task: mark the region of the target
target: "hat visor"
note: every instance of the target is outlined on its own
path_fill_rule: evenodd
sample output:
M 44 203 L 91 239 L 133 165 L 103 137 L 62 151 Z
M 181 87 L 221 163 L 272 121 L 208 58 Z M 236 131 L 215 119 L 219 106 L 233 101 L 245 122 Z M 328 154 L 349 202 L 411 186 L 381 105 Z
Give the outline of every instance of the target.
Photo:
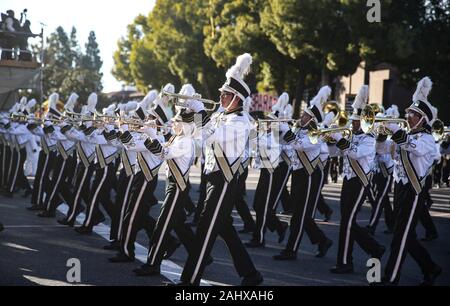
M 349 119 L 350 120 L 360 120 L 361 119 L 359 115 L 355 114 L 352 114 Z

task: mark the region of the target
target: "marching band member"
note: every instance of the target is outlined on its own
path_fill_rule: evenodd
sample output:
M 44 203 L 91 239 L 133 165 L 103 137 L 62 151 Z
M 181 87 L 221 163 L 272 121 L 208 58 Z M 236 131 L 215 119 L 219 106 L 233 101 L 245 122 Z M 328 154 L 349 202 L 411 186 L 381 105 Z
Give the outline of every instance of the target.
M 312 100 L 309 107 L 303 113 L 300 120 L 300 129 L 295 134 L 291 131 L 286 123 L 281 123 L 280 128 L 283 139 L 292 146 L 295 152 L 292 156 L 293 168 L 291 186 L 291 195 L 292 201 L 297 201 L 298 204 L 293 206 L 293 213 L 290 226 L 290 233 L 287 245 L 279 254 L 272 256 L 276 260 L 295 260 L 297 257 L 297 252 L 305 229 L 313 244 L 318 244 L 319 249 L 326 249 L 329 241 L 323 232 L 317 225 L 313 219 L 316 200 L 320 185 L 320 170 L 317 166 L 320 156 L 320 143 L 312 144 L 308 136 L 308 130 L 311 125 L 316 125 L 323 121 L 323 116 L 322 103 L 325 103 L 331 93 L 331 88 L 324 86 Z M 301 187 L 306 186 L 306 190 Z
M 80 117 L 85 119 L 79 127 L 76 127 L 69 123 L 61 128 L 61 132 L 69 139 L 76 142 L 76 152 L 78 157 L 78 161 L 73 193 L 73 198 L 69 202 L 69 209 L 65 218 L 58 220 L 58 223 L 72 227 L 73 227 L 77 217 L 85 208 L 81 204 L 81 200 L 83 200 L 87 206 L 89 204 L 90 194 L 90 179 L 94 173 L 95 163 L 95 145 L 91 140 L 88 134 L 93 124 L 92 120 L 88 119 L 92 117 L 92 113 L 89 111 L 87 106 L 83 106 L 81 110 Z M 73 109 L 68 111 L 73 111 Z
M 120 249 L 120 243 L 124 216 L 131 193 L 131 188 L 134 177 L 134 170 L 137 160 L 137 153 L 132 151 L 126 150 L 125 148 L 118 138 L 109 140 L 111 143 L 117 147 L 120 151 L 121 168 L 119 174 L 118 182 L 114 206 L 113 207 L 114 212 L 111 221 L 110 239 L 111 239 L 110 243 L 102 248 L 108 250 L 116 250 Z M 114 117 L 117 113 L 122 118 L 126 120 L 127 116 L 126 108 L 126 104 L 120 105 L 117 109 L 114 104 L 111 105 L 102 111 L 106 116 Z M 157 95 L 157 91 L 150 91 L 146 96 L 141 103 L 146 105 L 152 103 Z
M 50 189 L 50 175 L 53 170 L 54 164 L 57 158 L 56 149 L 57 142 L 54 138 L 50 136 L 53 128 L 52 123 L 48 120 L 44 120 L 43 125 L 38 124 L 37 125 L 33 115 L 28 122 L 27 127 L 33 135 L 40 137 L 41 150 L 39 154 L 38 165 L 33 186 L 33 191 L 31 199 L 31 206 L 26 209 L 33 211 L 45 210 L 44 199 L 45 192 Z M 46 114 L 44 118 L 49 119 L 51 115 Z
M 250 123 L 247 117 L 242 114 L 243 103 L 250 94 L 250 89 L 243 80 L 244 76 L 248 73 L 252 60 L 251 55 L 245 54 L 238 57 L 235 65 L 226 74 L 227 80 L 221 89 L 220 101 L 225 110 L 216 121 L 214 126 L 206 125 L 209 120 L 203 105 L 196 100 L 189 100 L 189 108 L 203 117 L 201 125 L 206 127 L 200 130 L 201 136 L 206 143 L 206 156 L 205 171 L 208 183 L 207 196 L 204 209 L 200 218 L 195 237 L 193 250 L 188 257 L 181 276 L 181 282 L 177 285 L 199 285 L 201 277 L 206 266 L 214 243 L 218 235 L 222 237 L 227 245 L 238 273 L 243 278 L 242 285 L 259 285 L 263 280 L 262 276 L 256 269 L 249 255 L 232 224 L 231 212 L 235 204 L 235 196 L 239 172 L 239 168 L 249 135 Z
M 12 156 L 11 170 L 8 183 L 7 189 L 4 194 L 5 196 L 12 197 L 17 182 L 23 186 L 21 187 L 30 188 L 29 184 L 25 176 L 23 166 L 25 162 L 26 158 L 26 144 L 32 140 L 30 133 L 26 127 L 24 122 L 12 122 L 9 130 L 10 136 L 14 144 L 14 148 Z M 19 108 L 12 115 L 18 115 L 22 113 L 21 110 L 25 107 L 27 102 L 27 98 L 23 97 L 19 104 Z
M 164 256 L 165 247 L 170 237 L 170 233 L 173 228 L 189 255 L 192 251 L 194 238 L 194 234 L 190 226 L 185 223 L 186 219 L 186 214 L 184 210 L 184 203 L 188 194 L 187 184 L 190 168 L 195 158 L 195 143 L 193 138 L 193 134 L 195 126 L 194 121 L 195 112 L 177 106 L 178 112 L 171 120 L 173 128 L 174 134 L 167 142 L 159 142 L 155 127 L 148 127 L 144 128 L 145 132 L 149 137 L 144 143 L 147 149 L 154 154 L 163 158 L 167 164 L 166 170 L 167 178 L 165 197 L 157 223 L 150 242 L 147 262 L 138 269 L 134 270 L 136 274 L 141 276 L 148 275 L 159 275 L 160 271 L 160 266 Z M 180 91 L 185 95 L 193 96 L 195 91 L 191 84 L 185 84 Z
M 399 128 L 395 123 L 387 126 L 393 132 L 392 139 L 397 145 L 396 156 L 397 161 L 394 170 L 400 180 L 398 188 L 398 210 L 396 216 L 396 224 L 392 241 L 390 255 L 385 270 L 384 282 L 391 284 L 398 284 L 402 265 L 408 251 L 420 267 L 424 276 L 422 285 L 433 285 L 437 277 L 441 274 L 442 270 L 432 259 L 430 255 L 417 239 L 415 229 L 419 216 L 424 204 L 423 189 L 423 182 L 434 160 L 435 150 L 434 139 L 431 134 L 429 122 L 436 118 L 437 111 L 430 103 L 427 98 L 432 86 L 431 80 L 427 76 L 419 81 L 416 92 L 414 93 L 412 105 L 406 109 L 408 123 L 410 128 L 409 132 Z
M 89 137 L 91 142 L 95 145 L 96 161 L 95 170 L 95 175 L 90 192 L 90 196 L 88 208 L 83 225 L 75 229 L 78 233 L 84 235 L 92 233 L 92 228 L 96 225 L 104 221 L 104 217 L 97 206 L 100 202 L 109 216 L 113 216 L 113 204 L 110 197 L 111 183 L 115 175 L 114 170 L 114 161 L 118 152 L 117 148 L 108 141 L 117 137 L 117 133 L 115 133 L 113 125 L 107 124 L 104 128 L 98 129 L 92 125 L 83 132 Z M 89 112 L 94 115 L 97 102 L 97 96 L 94 92 L 88 98 L 87 104 Z
M 46 190 L 47 196 L 45 202 L 45 210 L 37 215 L 40 217 L 55 217 L 57 207 L 64 199 L 65 203 L 70 202 L 72 195 L 70 190 L 71 186 L 70 182 L 67 182 L 67 178 L 72 176 L 76 165 L 76 157 L 75 153 L 76 143 L 65 136 L 61 130 L 61 125 L 66 125 L 63 123 L 53 125 L 53 130 L 50 136 L 58 142 L 56 146 L 58 154 L 54 165 L 53 175 L 50 184 L 50 188 Z M 49 98 L 49 111 L 55 119 L 61 119 L 62 115 L 56 108 L 56 104 L 59 99 L 58 94 L 54 93 Z M 61 198 L 62 195 L 65 198 Z
M 367 102 L 368 96 L 368 86 L 363 84 L 352 106 L 354 111 L 351 117 L 353 135 L 350 140 L 343 138 L 341 134 L 336 133 L 331 135 L 337 142 L 337 147 L 341 150 L 344 157 L 344 177 L 341 194 L 341 220 L 339 234 L 339 242 L 337 260 L 337 264 L 330 271 L 337 274 L 352 273 L 353 269 L 352 255 L 354 240 L 358 243 L 366 253 L 370 254 L 372 258 L 381 258 L 386 249 L 377 243 L 365 228 L 360 227 L 356 221 L 357 214 L 363 204 L 369 188 L 369 177 L 374 157 L 375 147 L 375 140 L 372 134 L 364 134 L 360 127 L 360 115 Z
M 145 229 L 147 236 L 151 239 L 154 229 L 156 225 L 156 221 L 149 215 L 149 209 L 159 203 L 154 194 L 158 181 L 158 173 L 163 161 L 161 157 L 150 152 L 145 145 L 147 137 L 144 133 L 137 131 L 129 130 L 129 126 L 121 126 L 122 133 L 119 138 L 127 150 L 137 152 L 137 158 L 136 173 L 132 183 L 131 191 L 132 190 L 123 221 L 119 252 L 113 257 L 108 260 L 114 263 L 131 262 L 135 260 L 134 245 L 137 234 L 141 229 Z M 167 97 L 158 97 L 154 104 L 154 109 L 146 110 L 139 107 L 135 110 L 136 119 L 143 123 L 147 120 L 158 120 L 159 124 L 163 125 L 170 120 Z M 169 84 L 164 89 L 173 93 L 174 89 L 173 85 Z M 164 142 L 164 137 L 158 134 L 160 142 Z
M 373 172 L 374 172 L 372 180 L 376 189 L 376 196 L 374 202 L 375 204 L 372 210 L 371 216 L 367 227 L 372 235 L 374 234 L 380 217 L 383 210 L 384 212 L 387 229 L 386 233 L 390 233 L 393 231 L 394 223 L 393 210 L 390 203 L 389 194 L 392 184 L 392 175 L 394 168 L 394 164 L 391 152 L 392 152 L 393 140 L 387 139 L 387 135 L 382 134 L 378 134 L 376 140 L 376 151 Z M 386 110 L 386 117 L 391 118 L 399 118 L 399 113 L 396 105 L 392 105 L 389 109 Z
M 279 138 L 279 128 L 269 130 L 270 125 L 265 129 L 260 127 L 257 144 L 257 150 L 259 162 L 260 174 L 253 203 L 253 206 L 256 213 L 256 228 L 250 241 L 244 244 L 248 247 L 265 247 L 265 242 L 264 238 L 267 227 L 272 231 L 276 230 L 279 236 L 279 244 L 283 241 L 288 227 L 287 223 L 280 221 L 276 216 L 275 210 L 287 181 L 290 174 L 290 158 L 287 153 L 283 150 L 283 145 Z M 279 98 L 277 102 L 272 108 L 272 114 L 268 117 L 274 120 L 279 119 L 285 119 L 284 113 L 289 101 L 289 97 L 287 93 L 283 93 Z

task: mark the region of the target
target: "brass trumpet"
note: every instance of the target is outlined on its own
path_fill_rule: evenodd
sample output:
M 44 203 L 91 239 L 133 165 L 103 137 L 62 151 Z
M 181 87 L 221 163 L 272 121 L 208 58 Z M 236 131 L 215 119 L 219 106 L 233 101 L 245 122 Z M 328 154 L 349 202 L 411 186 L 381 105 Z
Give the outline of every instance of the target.
M 143 122 L 140 120 L 134 119 L 128 118 L 130 119 L 119 119 L 119 127 L 123 125 L 128 125 L 129 130 L 134 132 L 141 133 L 140 129 L 144 127 L 152 127 L 157 129 L 161 134 L 162 135 L 166 135 L 171 133 L 171 126 L 161 125 L 151 122 Z
M 288 123 L 292 122 L 293 124 L 297 123 L 298 120 L 296 119 L 258 119 L 257 122 L 257 126 L 263 128 L 261 129 L 267 130 L 275 123 L 281 123 L 283 122 Z
M 380 134 L 390 135 L 393 133 L 384 126 L 385 123 L 397 123 L 401 125 L 408 131 L 411 129 L 406 119 L 386 117 L 375 117 L 378 112 L 376 106 L 372 104 L 368 104 L 363 110 L 361 116 L 361 127 L 364 133 L 374 132 Z M 376 127 L 375 123 L 381 123 L 382 125 Z
M 218 109 L 220 105 L 220 103 L 212 100 L 202 98 L 200 94 L 195 94 L 192 96 L 183 95 L 166 91 L 163 88 L 160 93 L 161 98 L 162 97 L 169 97 L 169 100 L 175 100 L 174 104 L 177 106 L 183 107 L 187 107 L 186 103 L 179 101 L 182 100 L 197 100 L 201 102 L 205 105 L 205 110 L 208 111 L 214 111 Z
M 328 139 L 330 139 L 326 137 L 333 133 L 342 133 L 344 138 L 348 139 L 349 141 L 352 136 L 352 132 L 350 128 L 342 127 L 320 129 L 313 125 L 309 127 L 308 134 L 309 139 L 312 144 L 317 144 L 319 140 L 320 137 L 324 137 Z
M 432 125 L 432 135 L 436 142 L 443 140 L 443 139 L 449 135 L 450 135 L 450 128 L 445 126 L 442 120 L 438 119 L 436 119 Z

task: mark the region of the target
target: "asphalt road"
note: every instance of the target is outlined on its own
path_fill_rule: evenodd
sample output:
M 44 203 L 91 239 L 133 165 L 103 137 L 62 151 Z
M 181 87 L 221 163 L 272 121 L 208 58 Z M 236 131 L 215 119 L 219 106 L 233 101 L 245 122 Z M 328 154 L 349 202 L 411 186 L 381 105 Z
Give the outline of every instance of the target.
M 164 282 L 177 280 L 186 259 L 186 253 L 183 247 L 179 248 L 169 261 L 163 261 L 163 275 L 159 277 L 140 278 L 133 275 L 132 269 L 140 265 L 145 258 L 148 239 L 143 232 L 138 235 L 137 258 L 135 263 L 117 264 L 109 263 L 107 259 L 114 256 L 114 252 L 102 250 L 102 246 L 107 244 L 109 221 L 95 228 L 96 233 L 90 236 L 80 236 L 70 228 L 59 225 L 55 219 L 41 219 L 25 209 L 29 204 L 29 199 L 24 199 L 18 194 L 12 199 L 0 197 L 0 220 L 5 226 L 5 230 L 0 233 L 0 285 L 74 285 L 67 281 L 67 274 L 72 272 L 71 267 L 67 265 L 69 259 L 74 258 L 80 261 L 81 282 L 75 285 L 89 285 L 161 286 Z M 336 262 L 339 222 L 339 196 L 341 184 L 328 184 L 324 189 L 325 198 L 334 211 L 331 222 L 326 223 L 317 221 L 327 236 L 335 242 L 325 258 L 319 259 L 314 257 L 316 249 L 305 235 L 300 246 L 299 256 L 296 261 L 280 262 L 274 261 L 271 257 L 283 249 L 284 245 L 277 242 L 278 235 L 268 232 L 266 238 L 266 248 L 248 250 L 257 268 L 264 275 L 264 285 L 271 286 L 332 286 L 367 286 L 366 278 L 368 257 L 356 244 L 354 250 L 354 259 L 355 273 L 350 275 L 334 275 L 328 271 Z M 433 190 L 432 195 L 435 203 L 432 208 L 432 215 L 439 232 L 439 239 L 423 243 L 434 259 L 443 269 L 443 273 L 436 283 L 440 285 L 450 285 L 450 189 Z M 226 246 L 222 240 L 218 239 L 213 250 L 214 263 L 207 268 L 203 276 L 205 285 L 240 285 L 240 279 L 234 269 L 232 261 Z M 414 261 L 408 255 L 402 271 L 401 285 L 417 285 L 423 279 L 420 270 Z M 247 202 L 251 207 L 259 173 L 251 170 L 247 183 Z M 194 167 L 191 174 L 191 197 L 195 201 L 198 196 L 199 171 Z M 382 244 L 388 248 L 392 237 L 383 233 L 385 227 L 382 219 L 375 237 Z M 365 204 L 358 216 L 358 221 L 362 226 L 368 223 L 370 208 Z M 159 200 L 163 200 L 165 183 L 161 174 L 156 194 Z M 237 214 L 233 212 L 235 228 L 242 229 L 242 222 Z M 159 213 L 159 206 L 152 208 L 151 214 L 156 218 Z M 418 225 L 417 230 L 418 236 L 422 237 L 424 233 L 423 227 Z M 248 234 L 241 234 L 241 240 L 246 241 L 252 237 Z M 279 215 L 283 219 L 289 221 L 289 216 Z M 59 207 L 63 212 L 67 206 L 63 205 Z M 384 255 L 382 264 L 386 262 L 387 255 Z M 323 217 L 317 214 L 318 220 Z M 59 212 L 57 218 L 62 216 Z

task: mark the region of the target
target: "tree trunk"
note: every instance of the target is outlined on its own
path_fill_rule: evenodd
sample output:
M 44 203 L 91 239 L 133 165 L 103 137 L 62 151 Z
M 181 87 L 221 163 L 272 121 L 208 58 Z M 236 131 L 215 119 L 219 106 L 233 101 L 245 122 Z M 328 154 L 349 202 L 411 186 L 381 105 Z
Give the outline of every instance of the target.
M 294 96 L 293 107 L 294 111 L 293 114 L 293 118 L 299 118 L 300 113 L 301 109 L 301 103 L 303 99 L 303 95 L 305 84 L 305 79 L 306 75 L 302 68 L 300 68 L 300 72 L 299 73 Z

